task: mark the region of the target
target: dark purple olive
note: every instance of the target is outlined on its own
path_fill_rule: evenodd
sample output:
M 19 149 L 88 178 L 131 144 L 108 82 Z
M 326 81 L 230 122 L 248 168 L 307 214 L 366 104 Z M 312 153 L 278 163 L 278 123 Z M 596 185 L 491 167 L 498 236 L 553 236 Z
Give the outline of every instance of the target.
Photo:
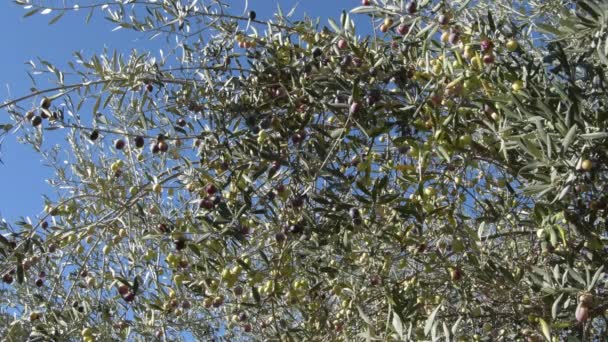
M 486 64 L 490 64 L 494 63 L 495 59 L 494 55 L 492 54 L 487 54 L 483 56 L 483 62 Z
M 140 136 L 136 136 L 134 139 L 134 141 L 136 148 L 141 148 L 143 147 L 145 142 L 144 137 Z
M 492 49 L 494 45 L 492 41 L 489 39 L 488 38 L 484 38 L 480 43 L 481 50 L 484 52 L 486 52 Z
M 122 296 L 124 296 L 129 293 L 130 289 L 130 287 L 128 285 L 122 284 L 119 286 L 118 287 L 118 293 Z
M 177 251 L 182 250 L 186 247 L 186 241 L 183 239 L 178 239 L 174 240 L 174 244 Z
M 34 116 L 32 120 L 32 125 L 35 127 L 39 126 L 42 122 L 42 118 L 39 116 Z
M 299 144 L 304 140 L 304 136 L 300 133 L 297 133 L 292 136 L 292 142 L 295 144 Z
M 40 108 L 46 109 L 50 108 L 51 104 L 51 100 L 49 98 L 45 97 L 41 100 Z
M 240 296 L 242 295 L 244 291 L 242 286 L 238 285 L 233 289 L 233 291 L 236 296 Z
M 125 147 L 125 141 L 121 139 L 115 141 L 115 147 L 116 149 L 121 150 Z
M 200 201 L 199 207 L 203 209 L 207 209 L 208 210 L 213 208 L 214 206 L 214 205 L 213 201 L 208 198 L 205 198 Z
M 321 56 L 322 54 L 322 50 L 320 48 L 316 47 L 314 48 L 312 53 L 314 58 L 317 58 Z
M 406 35 L 409 31 L 409 25 L 403 24 L 402 24 L 397 27 L 397 33 L 399 33 L 401 35 Z
M 94 130 L 90 133 L 89 138 L 92 142 L 93 141 L 97 140 L 99 137 L 99 131 L 95 130 Z
M 278 171 L 280 168 L 281 167 L 281 163 L 278 161 L 273 161 L 271 165 L 271 169 L 275 171 Z
M 128 292 L 124 297 L 123 295 L 123 299 L 127 302 L 131 302 L 134 301 L 135 297 L 135 293 L 131 292 Z
M 157 227 L 157 228 L 160 232 L 164 234 L 165 233 L 169 233 L 170 231 L 169 227 L 165 224 L 164 223 L 160 223 Z
M 281 243 L 285 241 L 287 237 L 283 232 L 280 232 L 275 234 L 275 238 L 278 243 Z
M 214 184 L 210 183 L 205 186 L 205 190 L 208 195 L 213 195 L 217 192 L 217 188 Z
M 417 9 L 417 2 L 415 1 L 412 1 L 408 2 L 405 9 L 406 9 L 407 13 L 412 14 L 416 13 Z
M 7 273 L 5 273 L 2 278 L 3 282 L 9 284 L 11 284 L 13 281 L 13 276 L 11 274 Z
M 222 197 L 218 195 L 214 195 L 209 198 L 215 206 L 216 205 L 217 205 L 221 203 L 221 201 Z
M 213 307 L 215 307 L 216 308 L 221 306 L 224 302 L 224 301 L 223 297 L 219 296 L 215 298 L 214 297 L 213 303 Z
M 293 198 L 291 202 L 291 205 L 296 208 L 302 207 L 304 204 L 304 196 L 298 196 L 294 198 Z
M 290 226 L 289 225 L 288 232 L 291 233 L 296 234 L 300 234 L 304 232 L 304 224 L 300 223 L 298 223 Z
M 157 145 L 158 145 L 159 151 L 164 153 L 167 152 L 169 147 L 167 143 L 163 141 L 159 141 Z

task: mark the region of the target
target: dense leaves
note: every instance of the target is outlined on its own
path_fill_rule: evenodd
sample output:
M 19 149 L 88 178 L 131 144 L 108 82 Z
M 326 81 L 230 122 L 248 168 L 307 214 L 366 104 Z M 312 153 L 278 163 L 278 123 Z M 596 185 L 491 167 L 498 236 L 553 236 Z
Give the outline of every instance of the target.
M 606 193 L 608 99 L 605 86 L 607 55 L 606 5 L 598 1 L 365 1 L 324 25 L 291 11 L 270 14 L 231 8 L 218 1 L 119 1 L 69 8 L 50 7 L 53 2 L 18 0 L 29 16 L 54 14 L 53 23 L 74 9 L 103 13 L 118 28 L 135 30 L 151 38 L 167 38 L 162 54 L 110 51 L 88 57 L 78 53 L 65 71 L 43 60 L 31 63 L 34 71 L 53 78 L 54 85 L 3 105 L 13 120 L 2 127 L 34 147 L 56 171 L 51 183 L 58 191 L 44 202 L 44 212 L 1 227 L 2 317 L 0 333 L 13 339 L 120 339 L 365 340 L 574 340 L 606 339 L 608 299 L 606 273 L 608 200 Z M 46 136 L 66 138 L 55 147 L 43 142 Z

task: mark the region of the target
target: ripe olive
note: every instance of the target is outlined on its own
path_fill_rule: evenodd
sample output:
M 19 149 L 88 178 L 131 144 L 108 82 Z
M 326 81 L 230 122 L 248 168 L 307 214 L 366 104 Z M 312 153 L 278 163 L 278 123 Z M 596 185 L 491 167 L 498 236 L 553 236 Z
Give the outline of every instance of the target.
M 51 100 L 49 98 L 45 97 L 41 100 L 40 108 L 46 109 L 50 108 L 51 104 Z
M 125 141 L 121 139 L 115 141 L 115 147 L 116 149 L 121 150 L 125 147 Z
M 32 120 L 32 125 L 35 127 L 39 126 L 42 122 L 42 118 L 39 116 L 34 116 Z
M 408 2 L 405 9 L 406 9 L 407 13 L 412 14 L 416 13 L 417 9 L 417 2 L 415 1 L 412 1 Z
M 99 137 L 99 132 L 98 130 L 94 130 L 90 133 L 89 138 L 90 140 L 94 141 L 98 139 Z
M 144 142 L 145 142 L 143 137 L 141 136 L 137 136 L 134 138 L 135 146 L 138 148 L 142 148 L 144 146 Z

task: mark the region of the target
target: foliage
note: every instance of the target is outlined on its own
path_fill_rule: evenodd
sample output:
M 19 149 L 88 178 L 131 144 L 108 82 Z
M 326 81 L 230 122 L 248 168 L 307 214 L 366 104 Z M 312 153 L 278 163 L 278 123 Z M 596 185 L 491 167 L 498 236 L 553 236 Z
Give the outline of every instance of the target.
M 102 12 L 112 24 L 164 42 L 163 53 L 107 51 L 91 57 L 78 53 L 65 71 L 44 60 L 32 64 L 34 82 L 48 75 L 57 84 L 1 105 L 13 119 L 2 127 L 37 149 L 56 173 L 51 183 L 58 191 L 44 203 L 44 212 L 2 227 L 0 270 L 3 276 L 1 333 L 10 340 L 190 339 L 295 340 L 565 340 L 606 339 L 608 299 L 606 282 L 608 200 L 606 196 L 608 100 L 606 86 L 608 5 L 596 0 L 492 1 L 367 1 L 326 24 L 279 10 L 272 17 L 232 8 L 220 1 L 123 1 L 79 5 L 87 20 Z M 52 24 L 77 7 L 51 7 L 52 1 L 16 0 L 33 15 L 50 15 Z M 65 141 L 48 148 L 46 136 L 65 137 Z

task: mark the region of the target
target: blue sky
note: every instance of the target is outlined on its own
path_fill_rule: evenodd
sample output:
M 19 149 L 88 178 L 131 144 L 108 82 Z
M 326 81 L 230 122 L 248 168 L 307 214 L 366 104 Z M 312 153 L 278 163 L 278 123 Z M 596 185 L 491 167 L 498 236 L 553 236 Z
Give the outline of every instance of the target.
M 101 52 L 105 46 L 127 52 L 134 47 L 139 50 L 155 47 L 154 51 L 158 51 L 157 45 L 163 42 L 150 42 L 143 36 L 130 31 L 120 30 L 112 33 L 113 26 L 98 13 L 93 18 L 87 26 L 84 22 L 85 11 L 76 12 L 65 16 L 51 27 L 47 25 L 53 14 L 45 16 L 37 15 L 27 18 L 21 18 L 27 11 L 7 0 L 0 2 L 0 30 L 3 34 L 1 39 L 4 53 L 0 55 L 0 101 L 27 94 L 31 84 L 27 75 L 28 67 L 25 63 L 40 57 L 58 66 L 63 66 L 72 58 L 72 51 L 82 51 L 87 55 Z M 0 216 L 11 223 L 22 216 L 36 216 L 43 208 L 43 194 L 52 194 L 52 190 L 44 181 L 51 176 L 50 170 L 43 166 L 40 156 L 30 147 L 18 144 L 14 137 L 8 137 L 3 143 L 1 152 L 4 165 L 0 165 Z M 315 17 L 322 17 L 321 25 L 326 25 L 326 17 L 333 17 L 337 22 L 342 9 L 348 10 L 359 5 L 360 0 L 301 0 L 259 1 L 249 0 L 250 8 L 256 11 L 260 19 L 270 18 L 278 2 L 286 13 L 294 4 L 299 3 L 297 15 L 305 13 Z M 246 0 L 233 1 L 235 9 L 243 9 Z M 1 112 L 0 124 L 8 121 L 6 112 Z

